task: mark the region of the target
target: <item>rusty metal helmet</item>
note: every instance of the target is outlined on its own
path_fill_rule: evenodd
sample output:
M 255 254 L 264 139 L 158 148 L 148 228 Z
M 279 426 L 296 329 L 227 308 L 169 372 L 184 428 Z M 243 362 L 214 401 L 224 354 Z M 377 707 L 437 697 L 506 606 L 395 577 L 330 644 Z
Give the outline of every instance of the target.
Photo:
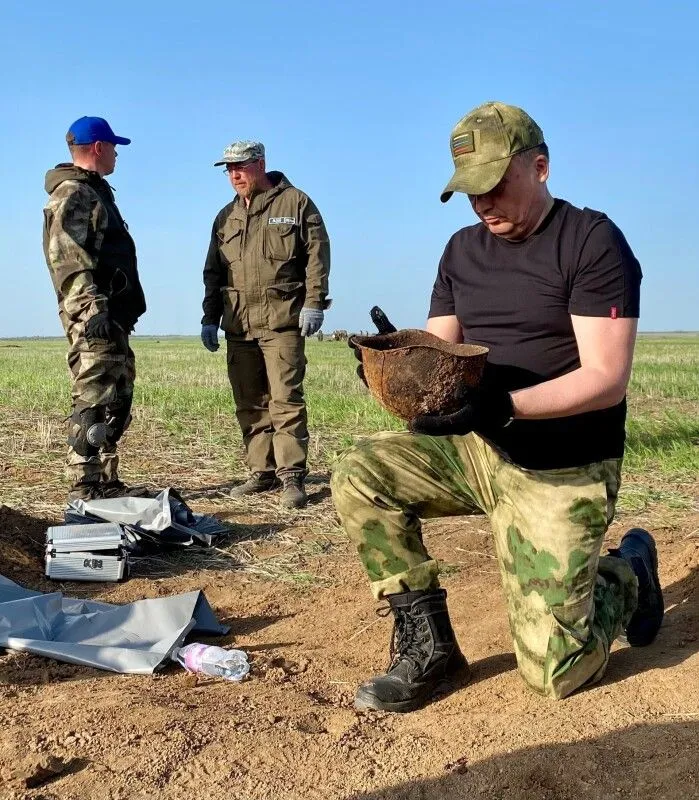
M 352 337 L 353 343 L 360 348 L 365 378 L 372 395 L 390 412 L 407 421 L 424 414 L 450 413 L 458 408 L 457 389 L 463 385 L 475 387 L 481 380 L 489 348 L 477 345 L 449 343 L 426 331 L 415 329 L 403 329 L 392 333 Z

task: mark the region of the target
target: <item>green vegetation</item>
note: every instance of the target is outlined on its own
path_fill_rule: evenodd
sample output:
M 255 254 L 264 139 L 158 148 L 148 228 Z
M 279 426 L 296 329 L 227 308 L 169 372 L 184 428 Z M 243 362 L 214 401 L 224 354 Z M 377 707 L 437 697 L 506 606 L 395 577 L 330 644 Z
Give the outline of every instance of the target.
M 631 474 L 637 473 L 649 477 L 655 474 L 672 483 L 695 485 L 699 471 L 699 336 L 656 336 L 639 336 L 629 392 L 629 407 L 626 467 Z
M 630 388 L 627 451 L 621 509 L 633 511 L 659 504 L 671 510 L 690 507 L 699 469 L 699 335 L 640 336 Z M 207 353 L 195 337 L 135 338 L 133 344 L 137 355 L 138 377 L 136 387 L 134 431 L 153 460 L 186 458 L 192 470 L 242 475 L 239 432 L 234 418 L 225 367 L 225 346 L 216 354 Z M 23 459 L 34 465 L 39 458 L 62 461 L 62 419 L 69 410 L 69 382 L 65 365 L 65 342 L 59 339 L 0 340 L 0 414 L 4 455 Z M 366 392 L 354 373 L 356 363 L 345 343 L 310 340 L 308 348 L 308 371 L 306 386 L 311 432 L 311 458 L 313 470 L 326 471 L 335 456 L 359 437 L 381 430 L 402 428 L 402 423 L 383 411 Z M 140 469 L 146 476 L 149 468 L 144 455 Z M 131 436 L 131 446 L 140 449 Z

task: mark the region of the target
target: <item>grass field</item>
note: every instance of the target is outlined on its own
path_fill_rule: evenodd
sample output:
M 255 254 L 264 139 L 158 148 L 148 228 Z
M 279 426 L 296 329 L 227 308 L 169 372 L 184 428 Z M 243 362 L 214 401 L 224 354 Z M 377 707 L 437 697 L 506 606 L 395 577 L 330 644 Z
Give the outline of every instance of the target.
M 214 355 L 204 350 L 197 338 L 134 338 L 138 369 L 133 434 L 138 435 L 153 459 L 183 463 L 183 478 L 199 483 L 242 475 L 240 435 L 235 422 L 225 368 L 224 348 Z M 629 510 L 657 502 L 670 508 L 687 508 L 699 468 L 699 335 L 655 335 L 639 337 L 630 389 L 625 487 L 620 506 Z M 0 341 L 0 408 L 2 412 L 2 449 L 5 456 L 25 459 L 27 466 L 55 477 L 64 454 L 62 418 L 69 412 L 69 383 L 64 360 L 65 344 L 62 339 Z M 335 455 L 359 437 L 375 431 L 402 428 L 401 423 L 379 407 L 355 377 L 353 357 L 344 342 L 308 341 L 308 370 L 306 387 L 311 435 L 311 468 L 326 473 Z M 148 458 L 135 467 L 139 480 L 148 478 Z

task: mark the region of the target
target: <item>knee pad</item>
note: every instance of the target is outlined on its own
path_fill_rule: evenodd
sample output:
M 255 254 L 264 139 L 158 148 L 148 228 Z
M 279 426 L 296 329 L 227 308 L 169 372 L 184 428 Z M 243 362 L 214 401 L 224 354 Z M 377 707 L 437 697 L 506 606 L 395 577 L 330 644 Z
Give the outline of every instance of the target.
M 132 396 L 126 396 L 121 398 L 120 404 L 110 408 L 107 420 L 108 432 L 106 441 L 111 445 L 116 444 L 120 439 L 129 426 L 132 420 L 132 416 L 130 412 L 132 404 Z
M 68 444 L 80 455 L 84 457 L 91 457 L 97 455 L 102 444 L 107 441 L 109 430 L 105 419 L 107 410 L 103 407 L 80 409 L 75 409 L 69 419 L 69 425 Z

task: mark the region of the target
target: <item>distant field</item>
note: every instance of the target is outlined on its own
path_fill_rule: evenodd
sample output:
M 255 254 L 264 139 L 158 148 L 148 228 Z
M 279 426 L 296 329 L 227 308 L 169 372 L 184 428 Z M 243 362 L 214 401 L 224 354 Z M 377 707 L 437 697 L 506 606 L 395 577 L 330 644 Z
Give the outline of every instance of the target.
M 225 370 L 224 348 L 214 355 L 204 350 L 197 337 L 134 338 L 133 345 L 137 355 L 136 418 L 130 437 L 133 447 L 135 433 L 154 457 L 187 458 L 195 471 L 241 475 L 244 470 L 240 461 L 240 437 L 232 412 L 232 403 Z M 699 334 L 649 335 L 639 337 L 630 391 L 626 471 L 634 486 L 629 486 L 623 503 L 644 505 L 655 498 L 680 508 L 687 505 L 699 469 Z M 63 450 L 62 419 L 69 411 L 69 383 L 64 362 L 65 344 L 62 339 L 0 340 L 0 412 L 5 456 L 13 453 L 39 465 L 51 461 L 58 470 Z M 400 429 L 403 425 L 380 408 L 354 376 L 354 357 L 344 343 L 308 341 L 308 370 L 306 388 L 312 436 L 311 455 L 313 469 L 325 472 L 336 454 L 360 436 L 384 429 Z M 149 471 L 145 459 L 142 470 Z

